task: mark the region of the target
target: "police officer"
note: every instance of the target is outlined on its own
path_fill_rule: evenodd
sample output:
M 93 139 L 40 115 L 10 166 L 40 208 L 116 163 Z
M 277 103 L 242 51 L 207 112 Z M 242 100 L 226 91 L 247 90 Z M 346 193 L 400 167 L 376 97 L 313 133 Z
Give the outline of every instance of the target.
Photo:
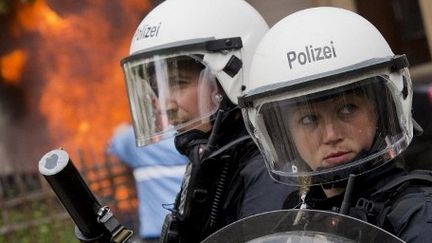
M 239 98 L 239 105 L 242 109 L 248 129 L 264 155 L 270 173 L 278 181 L 299 186 L 298 191 L 290 195 L 285 202 L 285 208 L 304 208 L 328 210 L 350 215 L 374 224 L 394 234 L 407 242 L 426 242 L 432 239 L 432 179 L 430 171 L 414 171 L 409 173 L 401 167 L 399 155 L 410 144 L 414 131 L 421 130 L 412 118 L 411 113 L 412 88 L 408 68 L 408 61 L 404 55 L 395 55 L 379 31 L 369 22 L 357 14 L 347 10 L 329 7 L 320 7 L 300 11 L 286 17 L 270 29 L 258 46 L 252 62 L 250 77 L 247 88 L 251 90 Z
M 258 42 L 269 28 L 258 12 L 243 0 L 169 0 L 162 3 L 150 12 L 139 25 L 133 37 L 129 56 L 122 60 L 137 146 L 142 146 L 153 143 L 167 137 L 172 130 L 176 131 L 175 144 L 177 149 L 189 158 L 181 190 L 171 211 L 166 218 L 162 238 L 162 242 L 197 242 L 216 230 L 238 219 L 257 213 L 281 208 L 285 197 L 292 191 L 289 187 L 271 180 L 259 151 L 247 132 L 237 102 L 237 98 L 244 88 L 253 52 Z

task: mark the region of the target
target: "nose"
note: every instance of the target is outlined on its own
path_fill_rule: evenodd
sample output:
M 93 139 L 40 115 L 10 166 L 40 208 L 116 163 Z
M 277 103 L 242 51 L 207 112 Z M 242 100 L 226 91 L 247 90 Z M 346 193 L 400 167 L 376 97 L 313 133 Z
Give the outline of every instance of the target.
M 178 109 L 178 105 L 176 101 L 173 96 L 169 96 L 167 97 L 166 97 L 165 101 L 166 105 L 166 109 L 169 110 L 176 110 Z
M 174 96 L 172 94 L 171 96 L 167 96 L 165 99 L 165 111 L 168 117 L 168 120 L 171 121 L 175 119 L 177 112 L 179 108 L 178 104 Z
M 323 127 L 324 125 L 322 134 L 324 144 L 331 144 L 329 145 L 336 144 L 341 141 L 342 141 L 341 131 L 341 127 L 337 125 L 337 121 L 336 123 L 333 119 L 328 119 L 324 122 Z

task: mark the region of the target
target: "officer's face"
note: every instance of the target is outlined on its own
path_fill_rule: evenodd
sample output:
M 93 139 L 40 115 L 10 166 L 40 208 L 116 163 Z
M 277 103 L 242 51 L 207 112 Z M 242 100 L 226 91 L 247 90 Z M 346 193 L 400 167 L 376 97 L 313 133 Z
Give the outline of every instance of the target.
M 309 104 L 300 105 L 293 110 L 289 115 L 289 127 L 294 139 L 296 147 L 302 158 L 313 170 L 322 167 L 331 167 L 349 162 L 358 154 L 362 151 L 370 149 L 374 140 L 377 122 L 377 116 L 374 109 L 373 103 L 364 96 L 357 94 L 351 94 Z
M 213 92 L 212 90 L 205 90 L 210 88 L 203 85 L 204 80 L 200 80 L 200 70 L 196 69 L 186 68 L 184 69 L 176 70 L 175 76 L 170 74 L 169 80 L 174 82 L 170 87 L 169 95 L 166 100 L 168 119 L 169 123 L 175 126 L 176 125 L 188 122 L 195 118 L 200 117 L 200 113 L 207 112 L 208 107 L 203 107 L 203 103 L 209 103 L 204 101 L 203 100 L 203 94 L 209 94 Z M 210 123 L 206 123 L 196 128 L 205 132 L 209 131 L 211 127 Z M 205 99 L 210 99 L 210 95 L 206 95 Z M 198 95 L 202 95 L 199 100 Z

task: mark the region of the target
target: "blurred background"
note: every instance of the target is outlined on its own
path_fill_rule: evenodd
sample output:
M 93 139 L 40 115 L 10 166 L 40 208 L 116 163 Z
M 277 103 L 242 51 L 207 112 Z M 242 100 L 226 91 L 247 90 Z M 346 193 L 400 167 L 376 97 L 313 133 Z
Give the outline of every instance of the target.
M 161 0 L 61 0 L 0 0 L 0 229 L 0 242 L 74 242 L 72 223 L 37 170 L 38 161 L 46 152 L 62 146 L 67 152 L 101 202 L 110 206 L 121 222 L 132 228 L 136 228 L 136 198 L 133 179 L 129 170 L 105 151 L 117 125 L 129 122 L 129 113 L 124 83 L 119 63 L 122 58 L 127 56 L 131 38 L 137 26 L 146 13 L 158 4 Z M 416 94 L 414 98 L 414 116 L 425 130 L 425 134 L 415 140 L 406 157 L 411 168 L 430 168 L 432 132 L 431 120 L 432 112 L 432 1 L 428 0 L 248 0 L 264 17 L 270 26 L 294 11 L 315 6 L 338 6 L 358 12 L 374 24 L 383 34 L 396 54 L 405 53 L 410 61 L 412 77 Z

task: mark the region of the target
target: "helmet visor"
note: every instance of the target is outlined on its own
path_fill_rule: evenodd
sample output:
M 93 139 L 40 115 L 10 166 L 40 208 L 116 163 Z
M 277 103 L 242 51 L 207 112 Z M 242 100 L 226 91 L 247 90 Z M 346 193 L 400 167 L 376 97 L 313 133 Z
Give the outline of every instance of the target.
M 334 182 L 348 178 L 349 174 L 360 174 L 375 168 L 392 159 L 408 146 L 412 136 L 408 130 L 410 121 L 409 114 L 403 114 L 401 104 L 396 94 L 401 94 L 387 76 L 383 75 L 347 81 L 336 87 L 326 87 L 321 84 L 303 91 L 292 92 L 288 91 L 271 100 L 262 100 L 256 107 L 256 115 L 250 116 L 244 111 L 245 116 L 249 119 L 249 129 L 254 132 L 255 139 L 263 153 L 272 175 L 275 179 L 288 184 L 306 184 L 310 185 Z
M 211 74 L 210 70 L 202 60 L 202 55 L 182 54 L 174 55 L 154 55 L 150 57 L 142 57 L 138 59 L 133 59 L 123 64 L 123 69 L 125 77 L 137 146 L 142 146 L 156 142 L 164 138 L 193 129 L 199 129 L 205 131 L 209 129 L 211 116 L 216 112 L 219 106 L 218 91 L 215 77 Z

